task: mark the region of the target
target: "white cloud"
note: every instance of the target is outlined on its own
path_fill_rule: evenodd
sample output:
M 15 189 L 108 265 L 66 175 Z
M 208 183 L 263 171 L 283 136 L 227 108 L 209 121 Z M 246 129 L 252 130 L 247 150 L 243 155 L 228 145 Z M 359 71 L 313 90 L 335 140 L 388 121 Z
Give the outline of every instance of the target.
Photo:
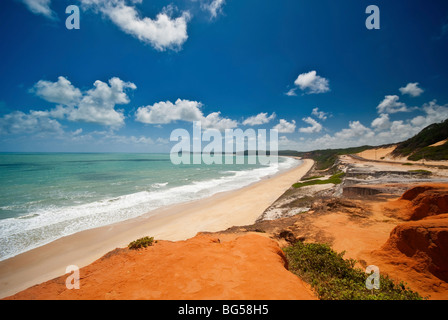
M 278 142 L 278 146 L 282 149 L 297 149 L 301 146 L 299 142 L 292 140 L 289 139 L 285 136 L 280 136 Z
M 74 135 L 74 136 L 82 134 L 83 130 L 84 129 L 80 128 L 78 129 L 71 133 Z
M 125 0 L 80 0 L 85 8 L 90 8 L 101 13 L 108 18 L 123 31 L 135 37 L 141 41 L 150 44 L 156 49 L 163 52 L 167 49 L 179 50 L 188 38 L 187 29 L 187 24 L 190 19 L 190 13 L 186 11 L 176 18 L 172 18 L 171 14 L 173 7 L 166 7 L 153 19 L 146 17 L 141 18 L 135 6 L 127 5 Z M 134 3 L 139 3 L 142 1 L 131 1 Z
M 380 114 L 383 113 L 389 113 L 406 112 L 410 111 L 406 104 L 402 102 L 398 102 L 399 98 L 397 95 L 386 95 L 384 99 L 377 107 L 377 109 Z
M 39 14 L 51 19 L 56 19 L 57 17 L 55 13 L 51 10 L 50 6 L 51 0 L 22 0 L 22 1 L 32 13 L 37 14 Z
M 137 144 L 150 145 L 154 144 L 154 142 L 150 137 L 140 136 L 139 137 L 133 136 L 132 136 L 111 135 L 106 137 L 108 139 L 114 141 L 114 142 L 128 145 L 129 144 Z
M 364 138 L 370 138 L 374 136 L 374 132 L 370 129 L 361 124 L 359 121 L 351 121 L 353 122 L 349 122 L 349 128 L 344 129 L 336 133 L 335 136 L 336 139 L 347 140 L 357 139 Z
M 72 85 L 65 77 L 59 77 L 57 82 L 44 81 L 42 80 L 35 84 L 31 91 L 45 100 L 50 102 L 60 104 L 54 109 L 46 112 L 49 116 L 60 119 L 66 118 L 69 121 L 94 123 L 118 128 L 124 124 L 124 115 L 122 111 L 115 110 L 116 104 L 128 104 L 130 101 L 126 93 L 127 89 L 136 90 L 136 85 L 130 82 L 125 82 L 120 79 L 115 77 L 110 79 L 108 84 L 99 80 L 95 81 L 93 88 L 83 93 Z
M 373 129 L 381 131 L 389 129 L 391 126 L 391 125 L 388 114 L 380 114 L 380 116 L 372 121 L 371 126 Z
M 259 113 L 258 115 L 250 117 L 244 120 L 242 124 L 245 125 L 253 126 L 258 125 L 265 124 L 269 122 L 274 119 L 275 119 L 276 115 L 277 114 L 273 113 L 269 116 L 268 117 L 268 113 Z
M 273 129 L 277 130 L 280 133 L 292 133 L 294 132 L 296 127 L 295 120 L 292 120 L 292 122 L 289 122 L 283 119 L 280 119 L 279 122 Z
M 407 94 L 413 97 L 416 97 L 421 95 L 424 91 L 424 90 L 418 87 L 419 83 L 417 82 L 415 83 L 408 83 L 406 86 L 399 89 L 402 95 Z
M 448 104 L 442 105 L 444 106 L 438 105 L 436 100 L 424 104 L 422 108 L 426 115 L 424 118 L 424 121 L 420 121 L 420 125 L 422 128 L 434 123 L 442 121 L 448 118 Z M 414 123 L 416 123 L 416 119 L 417 117 L 413 119 Z
M 330 114 L 322 111 L 319 111 L 319 107 L 318 109 L 317 107 L 312 110 L 312 115 L 314 115 L 315 116 L 321 120 L 326 120 L 329 115 Z
M 297 91 L 297 88 L 293 88 L 291 89 L 285 93 L 285 95 L 290 96 L 297 96 L 296 89 Z
M 322 125 L 312 118 L 310 117 L 307 117 L 302 119 L 302 120 L 310 125 L 309 127 L 305 127 L 299 128 L 299 132 L 306 133 L 317 133 L 321 131 L 322 129 Z
M 160 138 L 157 138 L 156 142 L 159 144 L 169 144 L 170 140 L 169 142 L 169 139 L 158 137 Z
M 220 112 L 215 112 L 210 114 L 206 117 L 201 119 L 201 123 L 202 129 L 215 129 L 219 130 L 232 129 L 237 127 L 238 126 L 238 122 L 234 120 L 227 118 L 222 118 L 220 114 Z
M 70 106 L 74 105 L 78 102 L 82 95 L 81 91 L 73 86 L 70 81 L 65 78 L 66 77 L 59 76 L 57 82 L 53 82 L 42 80 L 38 81 L 33 87 L 30 91 L 34 93 L 45 100 L 53 103 L 65 105 Z
M 30 110 L 28 114 L 20 111 L 16 111 L 12 113 L 7 114 L 0 118 L 0 134 L 21 134 L 25 133 L 30 134 L 45 134 L 50 133 L 57 134 L 61 134 L 63 131 L 60 123 L 56 120 L 49 118 L 48 113 L 39 111 Z
M 201 110 L 202 104 L 201 102 L 178 99 L 174 104 L 170 101 L 160 102 L 147 106 L 138 108 L 135 117 L 136 121 L 148 124 L 168 124 L 177 121 L 188 121 L 186 122 L 200 121 L 202 129 L 214 128 L 220 130 L 235 128 L 238 124 L 238 122 L 228 118 L 223 118 L 220 112 L 213 112 L 206 116 L 204 116 Z
M 129 82 L 125 82 L 118 78 L 115 77 L 109 80 L 109 85 L 99 80 L 95 81 L 94 88 L 87 91 L 82 98 L 77 107 L 68 109 L 67 119 L 71 121 L 80 121 L 93 123 L 116 127 L 122 126 L 124 123 L 124 116 L 122 111 L 115 110 L 115 104 L 128 104 L 130 101 L 125 91 L 127 89 L 135 90 L 136 88 L 135 84 Z
M 444 105 L 439 105 L 435 100 L 425 104 L 419 109 L 423 114 L 404 120 L 399 120 L 391 121 L 388 114 L 382 114 L 372 121 L 370 128 L 364 125 L 359 121 L 350 121 L 348 127 L 331 134 L 326 134 L 318 138 L 309 138 L 304 140 L 296 141 L 283 139 L 284 144 L 278 143 L 282 146 L 287 145 L 290 147 L 295 146 L 295 150 L 306 151 L 319 149 L 336 148 L 341 148 L 365 145 L 380 145 L 401 142 L 413 136 L 429 125 L 442 121 L 448 118 L 448 104 Z
M 208 11 L 210 14 L 212 19 L 217 17 L 218 14 L 222 12 L 222 8 L 225 3 L 225 0 L 211 0 L 210 2 L 201 4 L 201 8 Z
M 315 94 L 328 92 L 330 90 L 329 85 L 329 81 L 322 77 L 318 76 L 316 71 L 309 71 L 311 72 L 300 74 L 294 83 L 297 86 L 303 91 L 309 94 Z
M 152 105 L 138 108 L 136 115 L 136 120 L 143 123 L 150 124 L 167 124 L 177 120 L 188 121 L 198 121 L 203 118 L 203 114 L 201 110 L 202 103 L 195 101 L 184 100 L 178 99 L 174 104 L 169 101 L 156 103 Z

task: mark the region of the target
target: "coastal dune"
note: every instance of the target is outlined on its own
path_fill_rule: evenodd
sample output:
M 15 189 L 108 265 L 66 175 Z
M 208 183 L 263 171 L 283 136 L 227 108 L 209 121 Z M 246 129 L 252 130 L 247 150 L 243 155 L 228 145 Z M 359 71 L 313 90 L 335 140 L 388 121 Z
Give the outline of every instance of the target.
M 312 160 L 304 159 L 302 165 L 258 182 L 244 188 L 233 191 L 220 193 L 208 198 L 162 208 L 140 217 L 100 228 L 92 229 L 77 233 L 57 240 L 48 244 L 0 262 L 0 297 L 5 297 L 16 293 L 29 287 L 65 274 L 66 266 L 75 265 L 81 268 L 98 259 L 111 250 L 124 247 L 133 240 L 145 236 L 151 236 L 159 240 L 179 241 L 191 238 L 200 232 L 213 232 L 223 230 L 230 227 L 251 224 L 279 197 L 293 184 L 306 174 L 314 164 Z

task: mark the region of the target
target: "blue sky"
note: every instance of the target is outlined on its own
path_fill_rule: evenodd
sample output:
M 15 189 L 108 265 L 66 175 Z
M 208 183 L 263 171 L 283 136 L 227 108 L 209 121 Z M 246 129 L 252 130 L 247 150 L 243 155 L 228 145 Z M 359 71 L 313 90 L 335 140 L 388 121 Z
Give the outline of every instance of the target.
M 125 152 L 168 152 L 174 144 L 169 141 L 170 133 L 177 128 L 192 129 L 192 121 L 201 121 L 204 128 L 279 129 L 280 149 L 306 150 L 399 142 L 411 136 L 430 124 L 448 118 L 448 2 L 443 0 L 421 1 L 286 0 L 282 1 L 192 0 L 167 1 L 133 0 L 5 0 L 0 2 L 0 151 Z M 374 4 L 380 9 L 380 30 L 368 30 L 365 25 L 367 6 Z M 76 4 L 80 9 L 80 30 L 67 30 L 65 8 Z

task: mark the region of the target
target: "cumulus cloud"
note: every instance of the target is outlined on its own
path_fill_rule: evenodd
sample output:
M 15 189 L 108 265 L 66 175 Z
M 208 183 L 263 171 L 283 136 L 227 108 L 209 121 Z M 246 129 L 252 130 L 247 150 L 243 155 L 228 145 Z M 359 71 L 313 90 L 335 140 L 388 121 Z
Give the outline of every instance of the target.
M 298 141 L 283 139 L 283 144 L 290 147 L 294 146 L 296 150 L 305 151 L 320 149 L 335 148 L 341 148 L 365 145 L 372 145 L 372 146 L 385 144 L 396 143 L 407 139 L 413 136 L 429 125 L 442 121 L 448 118 L 448 104 L 444 105 L 439 105 L 436 100 L 424 104 L 419 110 L 422 114 L 408 119 L 391 121 L 389 114 L 381 114 L 371 122 L 370 128 L 359 121 L 350 121 L 347 127 L 340 130 L 332 134 L 326 134 L 317 138 L 309 138 Z
M 387 114 L 380 114 L 380 116 L 372 121 L 371 126 L 373 129 L 381 131 L 389 129 L 391 127 L 391 123 L 389 119 L 389 115 Z
M 315 116 L 321 120 L 326 120 L 329 115 L 330 114 L 322 111 L 319 111 L 319 107 L 318 109 L 317 107 L 312 110 L 312 115 L 314 115 Z
M 201 119 L 201 125 L 203 129 L 215 129 L 219 130 L 232 129 L 237 127 L 238 126 L 238 122 L 234 120 L 227 118 L 225 118 L 221 117 L 220 112 L 214 112 Z
M 294 83 L 297 86 L 303 91 L 308 94 L 316 94 L 328 92 L 330 90 L 329 85 L 329 80 L 320 76 L 318 76 L 316 71 L 312 71 L 300 74 Z
M 143 123 L 150 124 L 167 124 L 177 120 L 190 121 L 198 121 L 203 118 L 203 114 L 201 110 L 202 104 L 201 102 L 178 99 L 174 104 L 170 101 L 160 102 L 147 106 L 138 108 L 136 115 L 136 120 Z
M 268 117 L 268 113 L 259 113 L 258 115 L 250 117 L 244 120 L 242 124 L 252 126 L 265 124 L 269 122 L 274 119 L 275 119 L 276 115 L 277 114 L 273 113 L 269 116 Z
M 216 16 L 222 12 L 222 7 L 224 6 L 225 2 L 225 0 L 212 0 L 208 2 L 204 2 L 201 4 L 201 8 L 209 12 L 212 19 L 218 17 Z
M 275 130 L 276 130 L 280 133 L 292 133 L 294 132 L 296 127 L 296 123 L 295 120 L 292 120 L 292 122 L 289 122 L 283 119 L 280 119 L 278 124 L 272 128 Z
M 386 113 L 391 114 L 389 113 L 407 112 L 411 110 L 405 105 L 407 104 L 404 103 L 399 101 L 398 102 L 399 98 L 397 95 L 386 95 L 384 99 L 377 107 L 377 109 L 380 114 L 382 113 Z
M 39 111 L 30 110 L 28 114 L 20 111 L 16 111 L 12 113 L 7 114 L 0 118 L 0 134 L 37 134 L 44 135 L 50 133 L 56 134 L 60 134 L 63 132 L 61 124 L 56 120 L 50 118 L 48 113 Z
M 130 101 L 126 91 L 136 89 L 136 85 L 130 82 L 125 82 L 116 77 L 112 78 L 106 83 L 99 80 L 95 81 L 93 88 L 85 92 L 82 92 L 71 84 L 70 81 L 63 77 L 59 77 L 57 82 L 44 81 L 42 80 L 36 83 L 31 90 L 38 96 L 47 101 L 58 104 L 59 105 L 55 108 L 45 113 L 53 118 L 64 119 L 71 121 L 92 123 L 114 127 L 119 127 L 124 125 L 124 116 L 123 112 L 115 109 L 116 104 L 128 104 Z
M 424 91 L 424 90 L 417 86 L 420 84 L 417 82 L 415 83 L 408 83 L 406 86 L 399 89 L 399 90 L 403 96 L 404 95 L 406 94 L 411 96 L 414 97 L 420 96 Z
M 191 17 L 189 11 L 184 11 L 180 16 L 173 18 L 171 15 L 173 7 L 166 7 L 153 19 L 146 17 L 141 18 L 135 6 L 127 4 L 126 0 L 80 0 L 84 7 L 100 12 L 109 19 L 123 31 L 135 37 L 141 41 L 150 44 L 156 49 L 163 52 L 167 49 L 179 50 L 188 38 L 187 29 L 187 24 Z M 142 1 L 130 1 L 134 4 Z
M 22 1 L 31 12 L 35 14 L 39 14 L 44 16 L 50 19 L 56 19 L 57 17 L 53 10 L 50 8 L 51 0 L 22 0 Z
M 317 133 L 321 131 L 322 129 L 322 125 L 312 118 L 310 117 L 307 117 L 302 119 L 302 120 L 310 125 L 309 127 L 305 127 L 299 128 L 299 132 L 304 133 Z
M 443 105 L 439 105 L 436 100 L 424 104 L 422 108 L 425 114 L 423 117 L 423 119 L 418 117 L 413 118 L 411 121 L 414 125 L 418 125 L 422 128 L 434 123 L 442 121 L 448 118 L 448 104 Z
M 34 93 L 45 100 L 53 103 L 71 106 L 76 104 L 78 102 L 82 95 L 81 91 L 73 86 L 70 81 L 65 78 L 66 77 L 59 76 L 58 81 L 54 82 L 43 80 L 38 81 L 33 87 L 30 91 Z
M 186 122 L 200 121 L 203 129 L 210 129 L 212 128 L 220 130 L 235 128 L 238 124 L 238 121 L 222 117 L 220 112 L 213 112 L 206 116 L 205 117 L 202 111 L 202 102 L 178 99 L 175 103 L 169 101 L 156 103 L 148 106 L 138 108 L 135 117 L 136 121 L 148 124 L 168 124 L 177 121 L 188 121 Z
M 349 128 L 346 128 L 336 133 L 335 136 L 336 139 L 347 140 L 347 141 L 352 140 L 355 138 L 357 139 L 361 137 L 366 138 L 370 138 L 374 136 L 374 132 L 370 128 L 366 127 L 358 121 L 353 121 L 349 122 Z
M 278 146 L 282 149 L 297 149 L 301 147 L 301 145 L 299 142 L 292 140 L 291 140 L 285 136 L 280 136 L 278 140 Z
M 297 96 L 296 90 L 298 89 L 296 88 L 291 88 L 290 90 L 285 93 L 285 95 L 290 96 Z

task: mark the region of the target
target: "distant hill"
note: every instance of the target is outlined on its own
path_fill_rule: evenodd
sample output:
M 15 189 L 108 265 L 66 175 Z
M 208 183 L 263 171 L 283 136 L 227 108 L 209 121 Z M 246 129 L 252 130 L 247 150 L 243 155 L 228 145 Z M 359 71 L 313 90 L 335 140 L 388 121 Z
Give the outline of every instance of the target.
M 443 145 L 431 147 L 431 145 L 448 138 L 448 118 L 446 120 L 440 123 L 434 123 L 425 128 L 420 132 L 418 134 L 407 140 L 398 144 L 396 149 L 392 153 L 393 156 L 402 157 L 408 157 L 408 160 L 416 161 L 421 159 L 430 160 L 448 160 L 448 143 L 444 143 Z
M 343 155 L 357 153 L 361 152 L 365 150 L 373 148 L 372 146 L 359 146 L 361 147 L 356 147 L 336 149 L 317 150 L 313 151 L 305 152 L 298 152 L 294 155 L 304 158 L 310 158 L 316 161 L 316 169 L 320 170 L 324 170 L 330 168 L 335 162 L 338 158 L 338 156 Z
M 444 122 L 433 124 L 425 128 L 419 133 L 413 137 L 397 144 L 397 148 L 393 151 L 392 155 L 399 157 L 408 157 L 409 160 L 416 161 L 421 159 L 430 160 L 448 160 L 448 142 L 440 146 L 430 147 L 431 145 L 448 138 L 448 118 Z M 396 144 L 389 144 L 378 146 L 365 146 L 346 148 L 336 149 L 316 150 L 307 152 L 287 151 L 279 151 L 279 155 L 292 155 L 304 158 L 310 158 L 316 161 L 316 169 L 323 170 L 330 168 L 335 162 L 340 155 L 354 154 L 373 148 L 382 148 L 389 147 Z

